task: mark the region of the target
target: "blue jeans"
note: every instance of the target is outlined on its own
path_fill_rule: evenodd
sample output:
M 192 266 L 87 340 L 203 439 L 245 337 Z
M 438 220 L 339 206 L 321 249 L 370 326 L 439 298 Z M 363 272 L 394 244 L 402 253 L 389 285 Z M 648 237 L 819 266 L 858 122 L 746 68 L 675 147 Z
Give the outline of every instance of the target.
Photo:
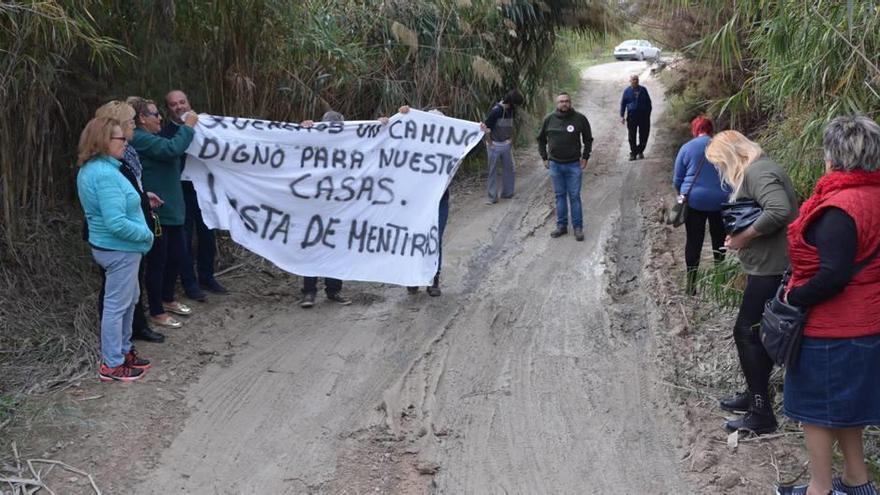
M 508 198 L 514 196 L 515 178 L 515 167 L 512 152 L 512 144 L 508 142 L 493 142 L 492 146 L 487 148 L 488 158 L 488 170 L 487 193 L 489 199 L 495 201 L 498 199 L 497 182 L 497 165 L 500 160 L 502 169 L 501 197 Z
M 214 280 L 214 265 L 216 253 L 216 243 L 213 230 L 207 227 L 204 223 L 194 188 L 191 181 L 183 181 L 182 185 L 186 209 L 183 231 L 184 250 L 180 262 L 180 273 L 181 283 L 186 292 L 195 292 L 199 283 L 206 284 Z M 197 268 L 198 279 L 193 266 L 193 254 L 195 254 L 195 264 Z M 196 249 L 193 251 L 193 233 L 196 237 Z
M 140 295 L 138 279 L 139 267 L 143 255 L 139 253 L 116 251 L 107 251 L 92 249 L 93 258 L 105 270 L 106 280 L 104 289 L 103 312 L 101 320 L 101 349 L 103 362 L 109 367 L 115 367 L 123 364 L 125 355 L 131 348 L 132 323 L 136 304 Z
M 580 195 L 582 172 L 579 162 L 560 163 L 550 160 L 549 165 L 550 175 L 555 193 L 556 199 L 557 227 L 568 227 L 568 212 L 570 203 L 571 210 L 572 226 L 577 229 L 583 228 L 582 204 Z

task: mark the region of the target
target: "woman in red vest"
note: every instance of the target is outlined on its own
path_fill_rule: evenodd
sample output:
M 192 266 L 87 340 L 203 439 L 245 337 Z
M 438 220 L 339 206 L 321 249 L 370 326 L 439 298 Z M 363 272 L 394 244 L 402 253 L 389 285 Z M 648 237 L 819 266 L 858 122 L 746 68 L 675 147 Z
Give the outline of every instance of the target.
M 880 166 L 880 125 L 861 115 L 835 118 L 826 128 L 823 139 L 826 173 L 819 181 L 812 196 L 801 206 L 799 218 L 789 226 L 788 237 L 792 276 L 785 296 L 789 304 L 809 308 L 799 360 L 786 373 L 784 391 L 785 414 L 803 424 L 810 463 L 810 485 L 780 487 L 777 492 L 783 494 L 877 494 L 869 478 L 864 458 L 862 433 L 865 426 L 880 425 L 880 273 Z M 832 447 L 836 440 L 844 457 L 843 478 L 832 478 Z

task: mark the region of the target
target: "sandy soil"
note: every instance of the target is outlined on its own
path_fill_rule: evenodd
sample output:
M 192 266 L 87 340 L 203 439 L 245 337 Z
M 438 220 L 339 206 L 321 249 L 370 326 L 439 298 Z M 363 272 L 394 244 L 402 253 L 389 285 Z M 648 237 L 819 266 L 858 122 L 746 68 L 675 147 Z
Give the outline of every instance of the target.
M 549 178 L 534 150 L 519 150 L 516 198 L 486 207 L 481 190 L 455 191 L 444 247 L 443 297 L 409 296 L 402 287 L 358 283 L 345 286 L 355 304 L 342 308 L 322 299 L 311 311 L 298 308 L 295 279 L 271 270 L 241 270 L 223 277 L 234 293 L 199 305 L 184 330 L 170 332 L 166 345 L 140 344 L 141 353 L 154 359 L 154 368 L 142 382 L 122 386 L 85 383 L 66 392 L 63 400 L 32 423 L 44 433 L 29 449 L 68 462 L 95 474 L 105 493 L 171 494 L 428 493 L 622 493 L 629 494 L 700 493 L 708 483 L 683 469 L 682 457 L 690 447 L 657 363 L 657 331 L 667 319 L 655 303 L 660 282 L 645 284 L 645 266 L 651 266 L 647 224 L 657 185 L 668 180 L 669 157 L 651 155 L 663 147 L 663 132 L 651 141 L 645 161 L 627 162 L 626 130 L 617 117 L 618 100 L 630 73 L 641 72 L 654 101 L 654 120 L 661 120 L 666 107 L 661 85 L 648 74 L 646 63 L 625 61 L 586 69 L 576 107 L 591 120 L 595 142 L 583 189 L 586 242 L 548 237 L 555 221 Z M 58 493 L 89 493 L 83 479 L 57 478 L 67 488 Z

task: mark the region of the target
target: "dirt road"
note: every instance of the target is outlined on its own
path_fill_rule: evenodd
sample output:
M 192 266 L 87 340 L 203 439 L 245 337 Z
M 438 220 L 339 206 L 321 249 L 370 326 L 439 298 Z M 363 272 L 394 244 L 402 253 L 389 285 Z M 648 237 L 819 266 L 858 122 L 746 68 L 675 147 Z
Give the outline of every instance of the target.
M 229 340 L 236 354 L 203 370 L 183 398 L 190 413 L 168 448 L 144 471 L 135 493 L 451 493 L 629 493 L 686 493 L 669 441 L 674 427 L 654 410 L 661 394 L 656 390 L 650 355 L 649 317 L 639 283 L 642 229 L 634 191 L 640 181 L 640 162 L 626 161 L 625 129 L 617 118 L 618 99 L 630 73 L 646 70 L 644 62 L 606 64 L 586 70 L 576 107 L 591 120 L 596 145 L 583 186 L 586 242 L 547 236 L 555 223 L 549 181 L 534 150 L 519 154 L 517 197 L 486 207 L 479 192 L 454 195 L 446 237 L 443 297 L 409 296 L 403 288 L 371 284 L 351 284 L 347 290 L 356 303 L 344 308 L 321 301 L 312 311 L 302 310 L 289 298 L 226 323 L 211 339 Z M 643 81 L 653 95 L 655 120 L 664 112 L 661 87 L 644 72 Z

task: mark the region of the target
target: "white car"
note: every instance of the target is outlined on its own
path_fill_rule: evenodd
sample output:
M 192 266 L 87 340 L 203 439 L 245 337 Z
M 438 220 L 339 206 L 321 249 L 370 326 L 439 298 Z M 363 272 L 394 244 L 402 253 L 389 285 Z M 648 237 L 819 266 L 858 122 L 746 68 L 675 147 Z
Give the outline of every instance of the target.
M 653 45 L 649 42 L 645 40 L 627 40 L 615 47 L 613 54 L 617 60 L 644 60 L 648 59 L 655 60 L 659 59 L 660 55 L 661 49 Z

